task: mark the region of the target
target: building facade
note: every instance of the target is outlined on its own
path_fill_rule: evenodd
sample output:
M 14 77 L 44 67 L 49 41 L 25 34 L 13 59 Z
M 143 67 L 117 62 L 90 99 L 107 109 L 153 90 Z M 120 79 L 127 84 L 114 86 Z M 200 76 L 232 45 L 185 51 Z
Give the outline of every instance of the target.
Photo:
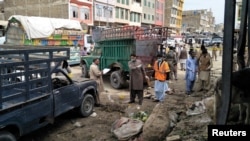
M 102 26 L 109 27 L 113 25 L 111 24 L 115 22 L 115 7 L 116 1 L 114 0 L 95 0 L 94 3 L 93 9 L 94 17 L 93 22 L 94 20 L 94 25 L 97 26 Z
M 88 31 L 88 28 L 94 25 L 93 20 L 93 1 L 91 0 L 39 0 L 5 0 L 4 3 L 4 16 L 7 21 L 9 17 L 13 15 L 35 16 L 45 17 L 56 18 L 70 19 L 77 20 L 81 22 L 84 30 Z
M 184 0 L 166 0 L 165 3 L 165 11 L 164 26 L 173 28 L 172 33 L 173 34 L 180 34 L 182 25 L 182 16 Z
M 200 10 L 191 10 L 183 11 L 182 18 L 182 32 L 198 32 L 196 33 L 205 32 L 214 32 L 215 23 L 215 19 L 211 10 L 208 11 L 207 9 L 204 9 Z
M 105 27 L 115 27 L 127 25 L 132 25 L 136 26 L 149 27 L 166 26 L 175 28 L 178 33 L 181 26 L 182 15 L 181 17 L 184 0 L 31 0 L 5 0 L 4 3 L 4 16 L 7 21 L 9 17 L 13 15 L 36 16 L 44 17 L 59 18 L 70 19 L 77 20 L 81 22 L 84 30 L 88 30 L 91 27 L 98 26 Z
M 142 17 L 141 21 L 142 25 L 140 26 L 145 27 L 150 27 L 154 26 L 155 22 L 155 2 L 157 1 L 153 0 L 143 0 L 142 3 Z

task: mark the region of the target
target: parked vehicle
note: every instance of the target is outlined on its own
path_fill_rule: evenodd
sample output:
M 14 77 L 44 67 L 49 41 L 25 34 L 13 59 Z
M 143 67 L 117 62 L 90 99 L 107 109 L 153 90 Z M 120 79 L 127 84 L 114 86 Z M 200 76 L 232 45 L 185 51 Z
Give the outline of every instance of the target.
M 79 111 L 79 115 L 85 117 L 92 114 L 94 105 L 96 103 L 96 99 L 98 95 L 97 90 L 97 83 L 93 80 L 86 80 L 79 82 L 72 80 L 63 70 L 58 67 L 63 60 L 69 59 L 69 48 L 48 46 L 17 46 L 1 45 L 0 48 L 0 105 L 0 140 L 16 141 L 20 137 L 44 126 L 50 123 L 53 123 L 54 119 L 60 115 L 73 109 L 77 109 Z
M 70 58 L 68 61 L 70 65 L 75 65 L 80 63 L 80 48 L 78 45 L 87 47 L 89 49 L 90 48 L 91 36 L 87 34 L 85 34 L 79 21 L 66 19 L 52 18 L 42 17 L 38 17 L 14 15 L 10 17 L 8 21 L 9 23 L 7 27 L 6 34 L 6 44 L 15 45 L 21 45 L 44 46 L 55 46 L 66 47 L 70 48 Z
M 91 55 L 86 56 L 82 56 L 81 59 L 82 73 L 83 77 L 88 77 L 89 68 L 92 62 L 93 58 L 100 58 L 100 69 L 109 68 L 110 82 L 113 87 L 118 89 L 127 86 L 127 81 L 129 78 L 129 74 L 128 61 L 130 61 L 130 54 L 135 53 L 142 61 L 146 69 L 146 73 L 150 76 L 153 71 L 152 67 L 155 59 L 158 53 L 165 53 L 163 50 L 162 40 L 167 39 L 168 31 L 167 27 L 156 28 L 150 29 L 143 29 L 139 27 L 133 26 L 125 26 L 123 27 L 114 28 L 103 30 L 98 32 L 93 30 L 94 35 L 96 35 L 99 37 L 92 37 L 96 41 L 95 45 L 94 50 Z
M 202 42 L 204 43 L 204 46 L 208 47 L 206 46 L 210 46 L 211 42 L 211 39 L 207 38 L 205 38 L 205 40 L 204 38 Z
M 211 45 L 218 44 L 218 43 L 221 44 L 223 43 L 223 39 L 220 37 L 215 37 L 217 38 L 212 38 L 211 43 Z
M 5 40 L 5 35 L 7 24 L 8 26 L 8 21 L 4 21 L 0 20 L 0 45 L 4 44 L 6 39 Z

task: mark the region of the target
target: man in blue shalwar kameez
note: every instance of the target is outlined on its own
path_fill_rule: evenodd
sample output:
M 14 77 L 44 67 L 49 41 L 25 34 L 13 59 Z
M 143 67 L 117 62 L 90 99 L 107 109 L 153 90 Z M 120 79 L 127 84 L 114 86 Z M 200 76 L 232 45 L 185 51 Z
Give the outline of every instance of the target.
M 195 56 L 195 52 L 192 50 L 189 51 L 190 56 L 186 61 L 186 78 L 185 76 L 186 82 L 186 94 L 188 95 L 192 94 L 190 93 L 193 92 L 193 89 L 196 78 L 198 68 L 197 59 Z

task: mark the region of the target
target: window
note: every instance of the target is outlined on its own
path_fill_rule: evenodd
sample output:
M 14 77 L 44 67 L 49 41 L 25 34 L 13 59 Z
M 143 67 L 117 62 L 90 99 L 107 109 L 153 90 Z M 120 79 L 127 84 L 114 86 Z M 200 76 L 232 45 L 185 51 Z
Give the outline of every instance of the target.
M 102 6 L 101 6 L 97 4 L 96 5 L 96 14 L 99 18 L 102 17 Z
M 152 7 L 153 8 L 155 8 L 155 4 L 153 2 Z
M 133 21 L 133 12 L 131 12 L 130 15 L 130 21 Z
M 144 6 L 147 6 L 147 2 L 148 1 L 144 0 Z
M 113 12 L 113 8 L 111 7 L 109 7 L 108 11 L 109 9 L 109 18 L 112 18 Z
M 116 7 L 116 18 L 119 18 L 119 7 Z
M 134 17 L 133 21 L 136 22 L 137 18 L 136 20 L 137 17 L 137 14 L 135 13 L 134 12 Z
M 120 3 L 120 0 L 117 0 L 117 3 Z
M 78 8 L 75 6 L 71 5 L 71 10 L 70 8 L 71 12 L 71 18 L 78 18 Z
M 87 43 L 91 44 L 92 42 L 93 44 L 92 36 L 87 36 Z
M 150 20 L 150 15 L 148 15 L 148 20 Z
M 122 0 L 122 4 L 125 4 L 125 0 Z
M 128 10 L 126 8 L 125 13 L 125 19 L 128 20 Z
M 140 24 L 141 20 L 140 21 L 141 17 L 141 16 L 138 12 L 137 14 L 137 20 Z
M 149 9 L 151 4 L 149 1 L 148 4 Z
M 126 5 L 129 5 L 129 0 L 126 0 Z
M 85 20 L 89 20 L 90 18 L 90 10 L 89 9 L 85 7 L 81 7 L 80 10 L 80 15 L 81 17 L 80 18 Z
M 159 21 L 159 14 L 156 14 L 156 20 Z
M 144 19 L 146 19 L 146 14 L 144 14 Z
M 124 19 L 124 9 L 121 9 L 121 19 Z
M 152 21 L 154 21 L 154 15 L 152 15 Z
M 156 9 L 159 9 L 159 3 L 160 2 L 156 1 Z

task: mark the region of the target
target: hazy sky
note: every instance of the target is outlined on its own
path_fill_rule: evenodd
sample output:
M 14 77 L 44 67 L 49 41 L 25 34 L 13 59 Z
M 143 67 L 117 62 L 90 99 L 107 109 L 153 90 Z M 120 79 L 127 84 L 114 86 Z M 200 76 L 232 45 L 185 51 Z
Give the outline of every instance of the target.
M 224 21 L 224 14 L 225 0 L 184 0 L 184 10 L 192 10 L 207 9 L 211 9 L 213 13 L 213 15 L 215 18 L 215 22 L 216 24 L 221 23 L 225 22 Z

